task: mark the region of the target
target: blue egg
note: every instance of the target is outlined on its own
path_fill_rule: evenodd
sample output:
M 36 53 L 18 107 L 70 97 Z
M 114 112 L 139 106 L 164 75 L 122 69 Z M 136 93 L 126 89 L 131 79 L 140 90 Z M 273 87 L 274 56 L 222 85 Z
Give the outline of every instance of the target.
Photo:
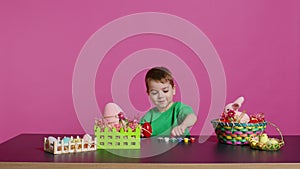
M 70 140 L 70 138 L 68 137 L 64 137 L 62 141 L 64 142 L 64 145 L 68 144 Z

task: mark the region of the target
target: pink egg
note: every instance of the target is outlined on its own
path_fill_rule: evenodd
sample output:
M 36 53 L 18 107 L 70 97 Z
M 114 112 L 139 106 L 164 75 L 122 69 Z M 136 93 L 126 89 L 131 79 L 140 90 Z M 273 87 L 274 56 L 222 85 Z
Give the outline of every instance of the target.
M 83 137 L 84 142 L 90 143 L 91 141 L 92 143 L 92 138 L 89 134 L 85 134 Z
M 109 123 L 113 123 L 117 124 L 119 121 L 118 113 L 123 112 L 123 111 L 117 104 L 113 103 L 107 103 L 105 107 L 103 112 L 102 113 L 103 116 L 105 120 Z

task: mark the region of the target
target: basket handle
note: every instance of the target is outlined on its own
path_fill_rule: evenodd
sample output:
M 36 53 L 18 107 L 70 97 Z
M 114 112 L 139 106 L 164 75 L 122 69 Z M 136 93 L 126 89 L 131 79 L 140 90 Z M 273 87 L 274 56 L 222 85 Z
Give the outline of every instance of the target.
M 282 142 L 283 141 L 283 137 L 282 133 L 278 127 L 273 123 L 269 122 L 266 123 L 269 124 L 274 127 L 276 128 L 276 129 L 279 133 L 281 137 Z
M 241 119 L 246 115 L 246 111 L 243 111 L 239 117 L 237 118 L 237 122 L 240 123 Z

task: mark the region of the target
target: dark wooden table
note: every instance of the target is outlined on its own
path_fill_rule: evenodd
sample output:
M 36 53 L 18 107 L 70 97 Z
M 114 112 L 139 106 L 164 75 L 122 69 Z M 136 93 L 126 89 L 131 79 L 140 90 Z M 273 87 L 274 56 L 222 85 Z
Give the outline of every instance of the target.
M 218 143 L 216 136 L 211 136 L 205 143 L 198 143 L 198 136 L 195 143 L 169 143 L 161 142 L 156 139 L 143 139 L 141 142 L 141 150 L 100 150 L 89 152 L 84 152 L 69 154 L 54 155 L 43 151 L 43 138 L 50 135 L 45 134 L 21 134 L 1 144 L 0 145 L 0 169 L 8 167 L 13 168 L 62 168 L 100 168 L 139 168 L 143 167 L 166 168 L 193 168 L 252 168 L 300 168 L 300 136 L 284 136 L 285 145 L 278 151 L 274 151 L 270 152 L 266 151 L 253 150 L 248 146 L 234 146 Z

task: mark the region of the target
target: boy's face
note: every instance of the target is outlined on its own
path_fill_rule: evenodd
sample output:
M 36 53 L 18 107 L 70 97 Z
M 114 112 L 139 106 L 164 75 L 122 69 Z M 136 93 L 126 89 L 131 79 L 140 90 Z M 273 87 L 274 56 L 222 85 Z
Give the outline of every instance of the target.
M 155 106 L 157 107 L 160 112 L 164 112 L 165 111 L 173 104 L 170 103 L 173 103 L 173 95 L 175 95 L 175 87 L 174 89 L 168 80 L 166 83 L 162 83 L 158 81 L 153 80 L 149 80 L 151 81 L 148 81 L 149 91 L 149 95 L 150 99 Z

